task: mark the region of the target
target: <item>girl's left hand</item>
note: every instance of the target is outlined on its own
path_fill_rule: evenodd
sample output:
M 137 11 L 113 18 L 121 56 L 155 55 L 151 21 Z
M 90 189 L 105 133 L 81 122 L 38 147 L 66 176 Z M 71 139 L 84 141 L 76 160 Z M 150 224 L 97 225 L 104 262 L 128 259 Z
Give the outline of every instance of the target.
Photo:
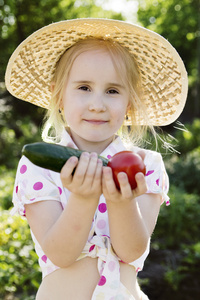
M 128 177 L 126 173 L 122 172 L 121 171 L 118 175 L 118 179 L 120 186 L 120 191 L 117 189 L 115 183 L 113 179 L 112 171 L 110 167 L 104 167 L 103 170 L 103 193 L 106 200 L 107 201 L 109 201 L 117 203 L 121 202 L 130 201 L 135 198 L 141 195 L 146 193 L 147 189 L 147 187 L 144 174 L 142 173 L 137 173 L 135 177 L 137 183 L 137 187 L 133 190 L 132 190 L 128 180 Z

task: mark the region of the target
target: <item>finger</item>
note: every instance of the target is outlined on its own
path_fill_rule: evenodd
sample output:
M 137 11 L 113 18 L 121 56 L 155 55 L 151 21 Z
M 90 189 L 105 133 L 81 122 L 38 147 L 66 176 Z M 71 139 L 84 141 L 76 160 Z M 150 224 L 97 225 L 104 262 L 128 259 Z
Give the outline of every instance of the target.
M 128 199 L 133 198 L 133 196 L 130 184 L 129 183 L 128 177 L 126 173 L 124 172 L 120 172 L 117 177 L 120 185 L 121 195 L 122 193 L 123 198 Z
M 95 176 L 94 175 L 96 171 L 97 164 L 98 158 L 97 153 L 93 152 L 95 153 L 91 153 L 89 158 L 89 162 L 87 170 L 87 175 L 91 176 Z
M 98 158 L 95 171 L 92 179 L 89 183 L 86 181 L 86 182 L 86 184 L 91 186 L 91 191 L 95 192 L 96 193 L 100 193 L 101 195 L 102 191 L 102 172 L 103 164 L 101 160 L 99 159 Z M 85 180 L 88 180 L 88 177 L 85 178 L 87 179 Z
M 141 195 L 147 192 L 147 187 L 145 177 L 143 173 L 140 172 L 136 174 L 135 177 L 137 184 L 137 188 L 134 190 L 139 194 L 137 195 Z
M 94 180 L 94 185 L 99 185 L 101 183 L 102 175 L 103 164 L 101 159 L 98 159 L 97 162 L 96 170 Z
M 91 153 L 89 159 L 88 165 L 85 177 L 85 184 L 92 185 L 93 182 L 96 174 L 97 167 L 98 157 L 97 153 Z
M 79 162 L 76 168 L 73 179 L 75 181 L 73 182 L 77 184 L 78 185 L 82 185 L 83 182 L 87 171 L 89 160 L 90 159 L 89 156 L 90 156 L 88 152 L 83 152 L 80 157 Z
M 72 179 L 72 175 L 78 163 L 78 158 L 74 156 L 73 156 L 69 158 L 61 170 L 60 176 L 61 180 L 64 184 L 64 185 L 69 184 L 71 183 Z
M 104 167 L 103 170 L 103 187 L 107 193 L 111 195 L 111 196 L 117 193 L 118 192 L 114 181 L 113 178 L 113 176 L 112 171 L 110 167 Z

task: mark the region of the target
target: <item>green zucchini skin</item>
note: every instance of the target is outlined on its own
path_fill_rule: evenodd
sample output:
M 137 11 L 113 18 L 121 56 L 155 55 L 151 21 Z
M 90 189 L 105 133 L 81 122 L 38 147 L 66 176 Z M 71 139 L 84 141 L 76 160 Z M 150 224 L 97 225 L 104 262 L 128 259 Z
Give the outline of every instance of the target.
M 60 172 L 62 168 L 68 159 L 72 156 L 80 157 L 83 151 L 69 147 L 62 146 L 60 145 L 42 142 L 38 142 L 36 143 L 28 144 L 24 145 L 23 149 L 22 150 L 22 155 L 26 156 L 32 163 L 40 167 L 51 170 L 56 172 Z M 103 157 L 99 156 L 99 157 L 102 161 L 104 166 L 107 166 L 109 160 Z

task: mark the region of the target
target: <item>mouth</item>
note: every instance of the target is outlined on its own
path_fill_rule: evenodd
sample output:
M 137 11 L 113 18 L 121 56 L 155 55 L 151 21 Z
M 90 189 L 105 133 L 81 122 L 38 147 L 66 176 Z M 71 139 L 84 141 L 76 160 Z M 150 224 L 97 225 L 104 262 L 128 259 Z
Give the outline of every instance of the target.
M 109 121 L 103 120 L 89 119 L 85 119 L 84 121 L 93 125 L 102 125 L 107 123 Z

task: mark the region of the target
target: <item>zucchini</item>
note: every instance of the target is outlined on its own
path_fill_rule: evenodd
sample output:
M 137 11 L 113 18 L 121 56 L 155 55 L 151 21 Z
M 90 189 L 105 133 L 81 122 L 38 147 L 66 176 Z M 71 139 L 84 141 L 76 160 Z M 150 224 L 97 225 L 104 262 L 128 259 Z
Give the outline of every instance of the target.
M 42 142 L 37 142 L 39 143 L 25 144 L 22 150 L 22 155 L 26 156 L 32 163 L 40 167 L 51 170 L 56 172 L 60 172 L 65 163 L 71 156 L 75 156 L 79 158 L 84 151 L 79 150 L 69 147 L 53 144 Z M 103 157 L 99 156 L 99 157 L 102 161 L 104 166 L 107 166 L 109 160 Z

